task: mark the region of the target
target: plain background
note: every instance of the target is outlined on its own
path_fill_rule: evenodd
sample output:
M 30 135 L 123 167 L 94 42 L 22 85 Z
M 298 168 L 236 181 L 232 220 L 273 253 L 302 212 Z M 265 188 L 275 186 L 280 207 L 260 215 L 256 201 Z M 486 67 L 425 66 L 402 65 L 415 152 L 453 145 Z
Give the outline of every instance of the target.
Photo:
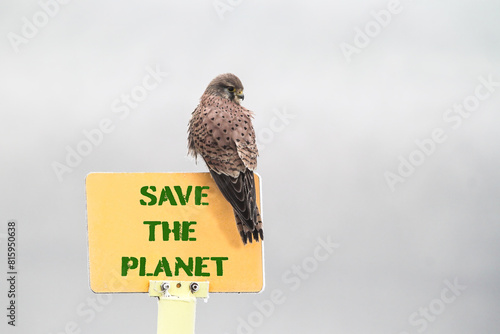
M 0 7 L 0 160 L 1 266 L 6 273 L 5 234 L 8 218 L 19 222 L 18 326 L 12 329 L 3 315 L 0 327 L 11 333 L 156 333 L 157 302 L 146 294 L 103 295 L 98 300 L 88 287 L 85 176 L 90 172 L 153 172 L 206 171 L 206 167 L 187 157 L 186 124 L 208 82 L 219 73 L 234 72 L 245 85 L 245 106 L 256 113 L 254 122 L 261 149 L 258 171 L 263 181 L 266 287 L 262 294 L 213 294 L 208 303 L 197 304 L 197 333 L 496 333 L 500 325 L 499 255 L 500 133 L 498 129 L 500 98 L 500 4 L 496 1 L 401 1 L 390 18 L 382 14 L 394 1 L 138 1 L 76 0 L 56 6 L 50 0 L 52 16 L 44 15 L 39 1 L 4 1 Z M 103 119 L 110 119 L 114 127 L 77 165 L 59 179 L 53 167 L 55 163 L 66 164 L 67 153 L 86 140 L 84 132 L 97 128 Z M 126 115 L 114 112 L 112 105 L 141 85 L 149 67 L 169 74 Z M 392 187 L 386 181 L 387 172 L 397 174 L 401 161 L 411 158 L 419 164 Z M 23 26 L 36 18 L 40 28 L 15 49 L 11 34 L 22 36 Z M 320 238 L 339 244 L 332 254 L 320 261 L 313 257 Z M 444 120 L 449 109 L 468 101 L 471 113 L 453 122 Z M 482 78 L 495 82 L 487 99 L 473 100 Z M 418 153 L 418 143 L 427 142 L 437 128 L 446 139 L 427 146 L 428 154 Z M 6 279 L 0 280 L 2 315 L 7 304 Z M 281 302 L 269 307 L 272 290 L 282 292 Z M 348 58 L 341 49 L 348 44 L 358 49 Z M 461 285 L 458 294 L 446 289 L 448 283 Z M 295 275 L 292 270 L 305 265 L 308 271 Z M 226 5 L 226 11 L 217 13 L 216 5 Z M 368 40 L 359 33 L 371 28 Z M 268 305 L 267 311 L 258 311 L 261 304 Z M 374 19 L 385 20 L 383 27 Z

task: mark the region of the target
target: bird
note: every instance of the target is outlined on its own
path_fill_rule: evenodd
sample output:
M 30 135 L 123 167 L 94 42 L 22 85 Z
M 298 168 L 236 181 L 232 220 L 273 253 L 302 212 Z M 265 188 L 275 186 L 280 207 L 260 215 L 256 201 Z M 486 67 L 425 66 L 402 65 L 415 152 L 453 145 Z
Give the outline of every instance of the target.
M 264 238 L 261 218 L 257 203 L 254 176 L 254 170 L 257 165 L 258 148 L 257 148 L 255 132 L 252 123 L 254 113 L 241 105 L 241 101 L 244 100 L 243 86 L 239 78 L 230 72 L 216 76 L 209 84 L 201 97 L 198 105 L 192 113 L 188 126 L 188 154 L 194 157 L 196 162 L 200 155 L 206 164 L 212 177 L 223 196 L 232 205 L 238 232 L 244 245 L 254 240 L 258 242 Z

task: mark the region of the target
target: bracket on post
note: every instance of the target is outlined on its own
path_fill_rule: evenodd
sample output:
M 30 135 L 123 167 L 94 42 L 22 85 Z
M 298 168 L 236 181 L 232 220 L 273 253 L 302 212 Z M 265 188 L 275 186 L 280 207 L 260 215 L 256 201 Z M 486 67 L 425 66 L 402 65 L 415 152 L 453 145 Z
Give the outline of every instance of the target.
M 208 300 L 209 282 L 183 281 L 151 281 L 149 287 L 149 295 L 152 297 L 158 297 L 158 311 L 157 334 L 189 334 L 194 333 L 195 321 L 196 298 L 203 298 Z

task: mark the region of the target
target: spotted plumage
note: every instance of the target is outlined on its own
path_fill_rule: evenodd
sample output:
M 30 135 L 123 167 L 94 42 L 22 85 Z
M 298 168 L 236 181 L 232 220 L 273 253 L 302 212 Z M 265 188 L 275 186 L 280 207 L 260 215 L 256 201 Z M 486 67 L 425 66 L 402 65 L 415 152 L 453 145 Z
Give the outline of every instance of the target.
M 244 244 L 253 240 L 263 239 L 262 221 L 256 203 L 254 176 L 253 171 L 257 165 L 258 150 L 256 144 L 255 134 L 252 124 L 253 113 L 239 104 L 244 97 L 242 83 L 234 74 L 223 74 L 212 80 L 202 96 L 199 104 L 192 114 L 188 130 L 188 152 L 196 158 L 199 154 L 206 163 L 215 182 L 223 195 L 233 207 L 237 227 Z

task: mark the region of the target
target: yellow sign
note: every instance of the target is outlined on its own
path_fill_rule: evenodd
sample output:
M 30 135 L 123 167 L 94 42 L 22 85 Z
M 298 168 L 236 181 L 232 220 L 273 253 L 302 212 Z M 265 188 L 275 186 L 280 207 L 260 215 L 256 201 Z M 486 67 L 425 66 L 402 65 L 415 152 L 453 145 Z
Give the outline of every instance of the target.
M 209 173 L 90 173 L 86 179 L 90 282 L 92 291 L 101 293 L 118 292 L 148 292 L 149 280 L 190 280 L 209 281 L 210 292 L 260 292 L 264 287 L 262 241 L 243 245 L 238 233 L 232 208 L 219 191 Z M 260 178 L 255 174 L 257 202 L 260 209 Z

